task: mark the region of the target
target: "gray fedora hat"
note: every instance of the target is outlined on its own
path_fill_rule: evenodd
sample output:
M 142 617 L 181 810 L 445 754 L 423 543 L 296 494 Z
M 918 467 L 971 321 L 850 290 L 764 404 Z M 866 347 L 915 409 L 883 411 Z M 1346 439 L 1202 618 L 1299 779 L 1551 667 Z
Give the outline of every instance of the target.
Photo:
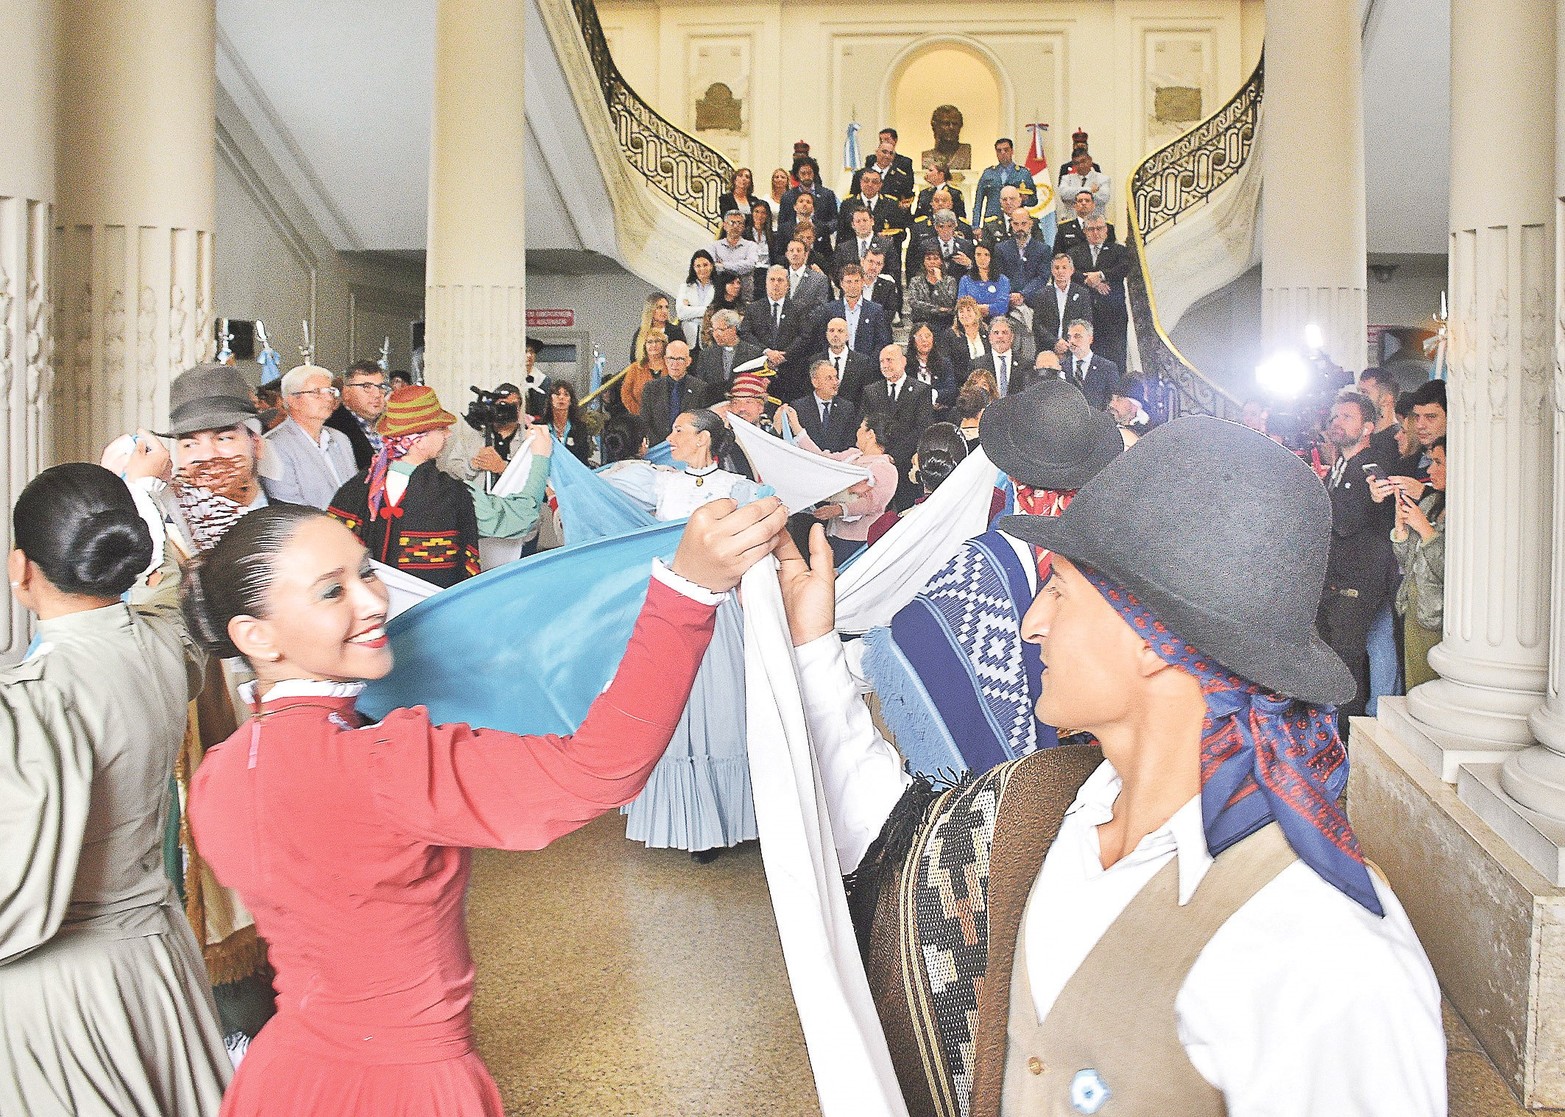
M 1315 619 L 1324 584 L 1332 523 L 1330 501 L 1318 477 L 1302 460 L 1267 438 L 1240 425 L 1206 416 L 1189 416 L 1154 429 L 1083 487 L 1061 517 L 1008 516 L 998 525 L 1006 533 L 1085 565 L 1125 587 L 1174 632 L 1233 672 L 1273 692 L 1315 704 L 1341 704 L 1352 699 L 1356 683 L 1346 665 L 1317 634 Z
M 257 417 L 258 413 L 249 384 L 239 369 L 224 364 L 206 363 L 181 373 L 170 386 L 170 419 L 168 432 L 157 432 L 163 437 L 181 437 L 198 431 L 226 429 Z
M 980 422 L 979 441 L 989 459 L 1010 477 L 1035 488 L 1063 491 L 1078 490 L 1124 450 L 1124 442 L 1111 415 L 1091 408 L 1079 388 L 1063 380 L 1050 378 L 994 401 L 984 409 Z

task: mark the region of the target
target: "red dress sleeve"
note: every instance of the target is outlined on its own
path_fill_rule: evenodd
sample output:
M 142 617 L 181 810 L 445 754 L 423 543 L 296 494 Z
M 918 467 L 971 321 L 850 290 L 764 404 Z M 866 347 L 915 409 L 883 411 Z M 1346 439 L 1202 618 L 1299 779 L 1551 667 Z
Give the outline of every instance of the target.
M 668 746 L 713 633 L 716 608 L 695 601 L 653 579 L 621 663 L 610 686 L 594 701 L 576 734 L 525 736 L 457 724 L 433 725 L 424 707 L 396 710 L 381 723 L 354 732 L 371 735 L 370 772 L 374 798 L 381 811 L 408 837 L 434 845 L 536 850 L 605 812 L 634 800 Z

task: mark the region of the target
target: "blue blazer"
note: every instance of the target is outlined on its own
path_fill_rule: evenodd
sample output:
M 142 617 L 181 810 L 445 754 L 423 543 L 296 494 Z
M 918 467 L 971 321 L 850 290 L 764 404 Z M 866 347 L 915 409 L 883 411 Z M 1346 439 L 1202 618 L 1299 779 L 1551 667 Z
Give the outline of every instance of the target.
M 887 314 L 879 304 L 866 298 L 861 300 L 861 310 L 857 333 L 849 337 L 848 345 L 853 351 L 865 354 L 878 361 L 880 351 L 893 340 Z M 830 319 L 838 317 L 846 319 L 847 313 L 844 300 L 839 298 L 825 303 L 816 311 L 816 350 L 828 348 L 825 334 L 826 326 Z
M 1010 279 L 1012 292 L 1020 292 L 1025 300 L 1030 300 L 1037 290 L 1050 281 L 1051 246 L 1035 236 L 1030 242 L 1024 262 L 1021 256 L 1020 249 L 1013 238 L 1008 237 L 998 242 L 994 250 L 995 268 Z

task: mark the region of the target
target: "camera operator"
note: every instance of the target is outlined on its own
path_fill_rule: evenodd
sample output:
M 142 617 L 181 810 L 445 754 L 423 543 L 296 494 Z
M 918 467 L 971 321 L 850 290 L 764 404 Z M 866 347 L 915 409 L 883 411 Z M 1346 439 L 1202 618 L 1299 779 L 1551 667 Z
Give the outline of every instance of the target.
M 497 475 L 503 473 L 512 456 L 513 446 L 519 448 L 520 444 L 516 437 L 519 431 L 525 434 L 527 424 L 522 419 L 522 400 L 520 388 L 508 382 L 499 385 L 489 393 L 476 390 L 479 398 L 469 405 L 466 422 L 485 436 L 485 446 L 472 457 L 472 466 L 478 470 L 484 470 Z

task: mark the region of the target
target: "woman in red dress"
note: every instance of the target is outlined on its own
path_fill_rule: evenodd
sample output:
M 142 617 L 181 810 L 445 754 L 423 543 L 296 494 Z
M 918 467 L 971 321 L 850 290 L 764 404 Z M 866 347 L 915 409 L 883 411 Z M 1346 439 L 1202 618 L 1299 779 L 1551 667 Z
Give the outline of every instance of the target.
M 313 509 L 274 505 L 245 516 L 208 555 L 192 579 L 186 608 L 193 630 L 215 655 L 244 655 L 256 672 L 250 720 L 204 758 L 191 789 L 190 818 L 197 845 L 221 881 L 241 893 L 270 947 L 279 1011 L 252 1043 L 223 1102 L 222 1114 L 503 1116 L 500 1096 L 475 1049 L 469 1011 L 474 976 L 463 921 L 470 848 L 536 849 L 635 798 L 667 746 L 712 633 L 715 604 L 784 531 L 787 511 L 770 498 L 742 508 L 720 501 L 695 512 L 668 567 L 658 564 L 618 673 L 572 737 L 524 737 L 457 724 L 435 725 L 422 707 L 395 711 L 379 724 L 364 725 L 353 709 L 362 680 L 384 677 L 393 664 L 384 629 L 388 599 L 361 544 L 346 528 Z

